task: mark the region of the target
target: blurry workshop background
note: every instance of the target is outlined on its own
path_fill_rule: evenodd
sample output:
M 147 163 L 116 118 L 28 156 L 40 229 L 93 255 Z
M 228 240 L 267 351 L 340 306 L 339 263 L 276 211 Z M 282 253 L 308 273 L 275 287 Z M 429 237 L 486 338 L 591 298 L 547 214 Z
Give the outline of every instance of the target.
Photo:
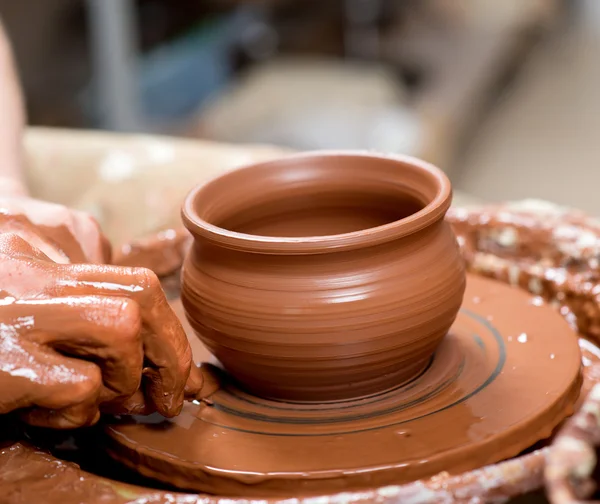
M 264 143 L 297 149 L 352 148 L 409 153 L 436 163 L 450 175 L 457 188 L 491 200 L 533 197 L 574 205 L 600 215 L 600 202 L 596 188 L 600 179 L 600 2 L 589 0 L 195 0 L 0 0 L 0 13 L 12 39 L 27 97 L 30 121 L 34 125 L 154 133 L 237 143 Z

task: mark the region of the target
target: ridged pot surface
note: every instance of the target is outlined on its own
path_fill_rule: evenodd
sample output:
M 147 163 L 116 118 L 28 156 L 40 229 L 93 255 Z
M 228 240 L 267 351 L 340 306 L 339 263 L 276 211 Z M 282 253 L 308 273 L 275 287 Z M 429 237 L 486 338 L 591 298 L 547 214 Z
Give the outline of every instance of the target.
M 183 206 L 184 223 L 194 236 L 194 244 L 184 264 L 182 299 L 191 326 L 232 376 L 252 393 L 269 398 L 306 401 L 330 401 L 372 394 L 401 384 L 422 372 L 455 318 L 462 301 L 465 285 L 464 267 L 453 232 L 443 219 L 451 199 L 450 182 L 438 169 L 412 158 L 351 154 L 316 154 L 294 156 L 233 171 L 193 190 Z

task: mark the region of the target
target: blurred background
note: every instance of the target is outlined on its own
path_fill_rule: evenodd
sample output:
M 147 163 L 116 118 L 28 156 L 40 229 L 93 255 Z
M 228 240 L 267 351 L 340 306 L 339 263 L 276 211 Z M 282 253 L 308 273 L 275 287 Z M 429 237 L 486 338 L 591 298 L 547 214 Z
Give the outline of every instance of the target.
M 600 186 L 600 2 L 594 0 L 63 0 L 0 0 L 0 11 L 15 50 L 28 105 L 30 123 L 34 125 L 155 133 L 238 143 L 267 143 L 299 149 L 350 148 L 409 153 L 433 162 L 449 173 L 457 188 L 490 200 L 541 198 L 576 206 L 600 215 L 600 200 L 595 189 Z

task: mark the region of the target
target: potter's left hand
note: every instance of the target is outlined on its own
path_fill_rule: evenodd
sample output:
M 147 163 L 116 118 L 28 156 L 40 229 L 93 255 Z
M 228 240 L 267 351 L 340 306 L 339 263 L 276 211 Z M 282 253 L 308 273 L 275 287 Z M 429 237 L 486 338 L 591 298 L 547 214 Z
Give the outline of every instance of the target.
M 89 425 L 97 420 L 100 410 L 115 413 L 148 413 L 157 411 L 168 417 L 179 413 L 185 392 L 193 397 L 203 383 L 198 369 L 192 365 L 191 351 L 181 324 L 169 306 L 155 274 L 148 269 L 91 264 L 72 264 L 70 253 L 82 254 L 83 259 L 90 257 L 77 246 L 76 236 L 88 237 L 92 234 L 73 235 L 78 229 L 77 224 L 51 227 L 58 222 L 32 212 L 24 216 L 16 204 L 0 214 L 0 276 L 2 288 L 0 306 L 0 379 L 4 384 L 0 393 L 0 413 L 21 409 L 25 421 L 37 425 L 62 428 Z M 107 256 L 101 239 L 95 241 L 100 246 L 89 248 L 101 262 Z
M 43 201 L 20 195 L 11 194 L 10 191 L 2 192 L 5 188 L 6 179 L 0 178 L 0 233 L 12 233 L 21 237 L 28 243 L 41 251 L 52 260 L 59 263 L 105 263 L 110 261 L 111 249 L 109 242 L 102 233 L 96 221 L 86 213 L 71 209 L 62 205 Z

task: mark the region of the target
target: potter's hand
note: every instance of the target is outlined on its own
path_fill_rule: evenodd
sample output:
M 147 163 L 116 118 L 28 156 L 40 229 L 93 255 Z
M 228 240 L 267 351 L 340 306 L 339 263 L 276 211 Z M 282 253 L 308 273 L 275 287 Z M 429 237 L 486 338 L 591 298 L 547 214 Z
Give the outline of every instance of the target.
M 85 213 L 70 209 L 64 206 L 21 196 L 0 196 L 0 233 L 13 233 L 21 237 L 28 243 L 42 252 L 55 262 L 62 263 L 107 263 L 110 258 L 110 245 L 107 239 L 102 234 L 98 225 L 94 219 Z
M 167 416 L 177 415 L 182 405 L 184 392 L 194 395 L 202 384 L 196 368 L 190 376 L 192 358 L 190 348 L 180 323 L 168 305 L 156 276 L 148 269 L 88 264 L 70 264 L 54 262 L 20 236 L 12 233 L 0 234 L 0 274 L 3 299 L 0 304 L 0 414 L 19 409 L 25 421 L 37 425 L 66 428 L 92 424 L 98 419 L 99 411 L 118 413 L 149 413 L 156 410 Z

